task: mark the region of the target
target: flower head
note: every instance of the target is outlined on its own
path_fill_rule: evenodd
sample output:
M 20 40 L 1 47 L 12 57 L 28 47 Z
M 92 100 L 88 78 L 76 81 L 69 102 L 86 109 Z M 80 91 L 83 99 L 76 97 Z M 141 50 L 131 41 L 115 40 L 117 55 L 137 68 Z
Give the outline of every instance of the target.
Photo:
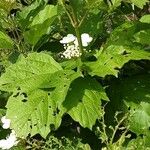
M 85 48 L 86 47 L 90 44 L 89 43 L 94 39 L 88 35 L 90 34 L 84 33 L 81 35 L 82 44 Z
M 64 46 L 65 51 L 61 54 L 64 56 L 61 56 L 67 59 L 70 59 L 74 57 L 80 57 L 81 55 L 80 51 L 79 50 L 79 46 L 77 38 L 73 34 L 69 34 L 61 40 L 60 39 L 60 44 L 61 42 Z M 93 39 L 93 38 L 88 35 L 90 34 L 84 33 L 81 35 L 81 38 L 83 47 L 87 47 L 89 44 Z
M 11 120 L 10 119 L 6 119 L 6 116 L 3 116 L 1 119 L 2 123 L 3 123 L 2 127 L 5 129 L 6 129 L 10 128 L 10 124 Z
M 69 34 L 61 40 L 60 43 L 65 44 L 67 44 L 73 42 L 76 38 L 73 34 Z

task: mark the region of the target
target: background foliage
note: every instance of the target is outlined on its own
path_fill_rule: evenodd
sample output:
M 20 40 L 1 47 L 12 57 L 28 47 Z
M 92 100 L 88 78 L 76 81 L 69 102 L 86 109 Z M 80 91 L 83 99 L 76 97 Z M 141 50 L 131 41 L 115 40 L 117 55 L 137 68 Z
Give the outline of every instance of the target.
M 11 149 L 61 149 L 68 150 L 73 149 L 96 150 L 100 149 L 117 150 L 124 150 L 122 149 L 132 150 L 137 149 L 141 150 L 150 149 L 150 80 L 150 60 L 150 4 L 148 0 L 67 0 L 20 0 L 12 1 L 0 0 L 0 63 L 1 74 L 0 81 L 0 88 L 1 92 L 0 101 L 0 116 L 6 115 L 11 121 L 11 129 L 14 129 L 20 141 L 19 145 Z M 64 50 L 63 45 L 59 42 L 66 34 L 73 34 L 77 36 L 79 43 L 79 47 L 82 53 L 81 57 L 68 60 L 61 57 L 61 55 Z M 80 34 L 87 33 L 93 37 L 93 42 L 83 51 L 82 42 L 80 46 Z M 0 140 L 8 133 L 0 127 Z

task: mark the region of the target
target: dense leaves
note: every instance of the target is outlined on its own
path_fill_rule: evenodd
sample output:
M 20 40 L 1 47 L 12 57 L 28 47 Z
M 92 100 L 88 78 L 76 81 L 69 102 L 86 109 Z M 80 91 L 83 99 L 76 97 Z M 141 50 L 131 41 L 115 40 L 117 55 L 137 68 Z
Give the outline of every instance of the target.
M 0 124 L 0 149 L 4 147 L 6 142 L 9 138 L 10 132 L 14 132 L 20 141 L 15 149 L 70 149 L 85 149 L 89 150 L 108 149 L 137 149 L 141 150 L 149 149 L 150 145 L 149 138 L 150 140 L 150 79 L 150 29 L 149 0 L 44 0 L 23 0 L 19 1 L 7 0 L 0 0 L 0 54 L 1 58 L 0 67 L 1 74 L 0 81 L 0 117 L 5 116 Z M 10 119 L 10 129 L 3 129 L 5 120 L 8 124 Z
M 136 133 L 139 134 L 147 134 L 149 130 L 150 124 L 150 116 L 149 109 L 150 111 L 149 98 L 150 92 L 149 75 L 138 75 L 140 76 L 125 78 L 127 79 L 121 79 L 123 80 L 113 82 L 113 83 L 109 90 L 109 93 L 112 93 L 110 98 L 113 102 L 114 103 L 119 103 L 115 106 L 118 111 L 128 111 L 129 108 L 130 116 L 128 119 L 128 125 L 129 125 L 131 130 Z M 141 120 L 142 118 L 142 121 L 138 121 Z

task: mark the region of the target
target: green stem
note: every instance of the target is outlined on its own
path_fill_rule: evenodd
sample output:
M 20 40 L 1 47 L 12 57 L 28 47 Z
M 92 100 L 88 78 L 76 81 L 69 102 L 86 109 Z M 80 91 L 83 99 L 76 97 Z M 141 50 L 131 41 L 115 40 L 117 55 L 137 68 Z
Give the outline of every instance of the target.
M 119 128 L 119 127 L 122 123 L 127 117 L 128 116 L 124 116 L 118 123 L 115 127 L 113 134 L 111 138 L 110 143 L 112 145 L 117 131 Z
M 78 27 L 75 27 L 75 31 L 78 42 L 79 46 L 79 50 L 82 55 L 83 53 L 83 49 L 81 35 Z
M 15 23 L 14 18 L 10 17 L 11 19 L 11 21 L 13 26 L 12 30 L 14 30 L 13 33 L 14 31 L 14 35 L 16 39 L 17 45 L 17 47 L 19 51 L 20 52 L 24 55 L 26 56 L 26 51 L 23 43 L 22 42 L 21 36 L 19 35 L 18 30 L 16 26 L 16 21 Z
M 67 15 L 68 15 L 68 19 L 69 18 L 71 23 L 75 30 L 75 32 L 79 46 L 79 51 L 81 54 L 82 56 L 83 52 L 83 49 L 81 36 L 79 28 L 80 27 L 80 23 L 78 21 L 76 13 L 75 14 L 74 10 L 72 6 L 69 7 L 69 10 L 66 8 L 64 0 L 62 0 L 62 4 L 65 10 Z M 77 62 L 78 70 L 76 71 L 81 71 L 81 68 L 80 70 L 82 63 L 81 57 L 79 57 L 78 59 L 77 57 Z
M 75 26 L 75 31 L 78 42 L 79 46 L 79 51 L 81 54 L 82 55 L 83 54 L 83 50 L 82 43 L 81 36 L 78 26 Z M 78 67 L 77 71 L 80 72 L 81 68 L 80 70 L 82 63 L 81 57 L 80 56 L 78 59 L 77 57 L 77 65 Z

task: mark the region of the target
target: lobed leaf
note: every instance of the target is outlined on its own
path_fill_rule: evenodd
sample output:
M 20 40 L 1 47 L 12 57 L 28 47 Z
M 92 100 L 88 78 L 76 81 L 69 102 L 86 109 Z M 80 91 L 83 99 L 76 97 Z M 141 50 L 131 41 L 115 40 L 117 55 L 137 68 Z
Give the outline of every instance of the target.
M 30 132 L 31 136 L 36 134 L 40 134 L 45 138 L 51 130 L 54 130 L 58 128 L 61 122 L 61 119 L 66 110 L 62 108 L 62 103 L 65 99 L 70 85 L 72 81 L 80 76 L 80 74 L 73 71 L 64 71 L 58 63 L 54 61 L 52 57 L 46 54 L 42 53 L 31 53 L 26 58 L 22 56 L 16 63 L 7 68 L 5 73 L 1 76 L 0 81 L 0 86 L 1 90 L 4 90 L 9 92 L 13 92 L 12 96 L 8 99 L 7 108 L 7 112 L 6 114 L 9 119 L 11 119 L 11 128 L 14 129 L 18 136 L 25 138 Z
M 96 120 L 102 116 L 101 111 L 101 100 L 108 100 L 108 97 L 107 97 L 105 92 L 101 85 L 95 80 L 91 78 L 78 78 L 71 84 L 70 89 L 64 102 L 63 101 L 63 106 L 66 110 L 69 115 L 76 121 L 80 123 L 83 127 L 87 127 L 92 130 L 92 126 L 95 124 Z

